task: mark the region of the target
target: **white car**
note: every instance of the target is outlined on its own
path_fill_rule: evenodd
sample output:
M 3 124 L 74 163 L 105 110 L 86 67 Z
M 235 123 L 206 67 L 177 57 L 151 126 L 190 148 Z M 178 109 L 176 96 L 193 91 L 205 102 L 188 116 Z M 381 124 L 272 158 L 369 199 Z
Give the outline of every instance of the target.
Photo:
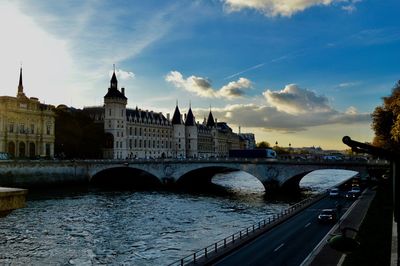
M 330 188 L 329 195 L 331 197 L 338 197 L 339 195 L 339 189 L 337 188 L 332 188 L 331 190 Z

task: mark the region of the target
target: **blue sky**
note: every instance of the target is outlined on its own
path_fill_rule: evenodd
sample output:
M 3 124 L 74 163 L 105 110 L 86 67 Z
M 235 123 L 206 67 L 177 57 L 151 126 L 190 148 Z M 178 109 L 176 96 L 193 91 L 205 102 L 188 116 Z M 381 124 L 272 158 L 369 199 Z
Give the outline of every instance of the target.
M 370 128 L 370 114 L 381 101 L 381 97 L 389 95 L 394 84 L 400 77 L 400 24 L 397 13 L 400 8 L 400 2 L 396 0 L 375 1 L 361 0 L 238 0 L 126 1 L 5 1 L 0 2 L 0 31 L 3 35 L 0 52 L 0 70 L 3 75 L 2 95 L 15 95 L 18 82 L 18 69 L 23 63 L 25 93 L 51 104 L 65 104 L 77 107 L 101 105 L 108 86 L 113 63 L 116 65 L 119 84 L 125 87 L 129 106 L 172 114 L 177 99 L 182 113 L 186 112 L 190 101 L 197 120 L 202 121 L 211 106 L 215 117 L 230 124 L 235 132 L 240 125 L 243 132 L 255 132 L 257 141 L 277 142 L 282 146 L 320 146 L 326 149 L 344 149 L 341 139 L 345 134 L 361 141 L 371 141 L 373 134 Z

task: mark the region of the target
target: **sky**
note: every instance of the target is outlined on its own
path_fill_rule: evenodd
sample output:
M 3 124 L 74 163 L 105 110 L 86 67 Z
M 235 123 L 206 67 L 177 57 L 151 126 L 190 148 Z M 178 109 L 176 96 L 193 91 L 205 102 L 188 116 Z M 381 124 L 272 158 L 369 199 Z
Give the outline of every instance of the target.
M 60 1 L 45 0 L 35 1 L 1 0 L 0 5 L 0 32 L 2 36 L 0 46 L 0 72 L 2 76 L 0 95 L 16 96 L 19 70 L 22 64 L 24 91 L 28 97 L 38 97 L 41 102 L 54 105 L 64 104 L 78 108 L 102 105 L 115 63 L 117 77 L 128 98 L 128 107 L 172 114 L 177 101 L 182 114 L 191 106 L 197 121 L 201 122 L 211 109 L 215 118 L 228 123 L 235 132 L 254 132 L 257 142 L 264 141 L 284 147 L 321 147 L 325 149 L 347 149 L 341 140 L 345 135 L 362 142 L 372 142 L 371 115 L 376 106 L 382 105 L 382 97 L 389 96 L 396 81 L 400 79 L 400 22 L 398 15 L 400 0 L 171 0 L 130 1 L 126 0 Z

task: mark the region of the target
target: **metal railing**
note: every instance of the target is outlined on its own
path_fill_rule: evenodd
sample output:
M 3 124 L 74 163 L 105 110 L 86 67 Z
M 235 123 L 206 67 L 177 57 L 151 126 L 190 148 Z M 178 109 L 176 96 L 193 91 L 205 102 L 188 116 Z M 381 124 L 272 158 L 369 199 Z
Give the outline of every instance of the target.
M 252 237 L 261 232 L 269 226 L 282 221 L 284 217 L 292 214 L 299 209 L 303 207 L 319 200 L 327 195 L 327 192 L 311 196 L 293 205 L 277 214 L 271 215 L 273 216 L 262 220 L 229 236 L 210 245 L 178 260 L 168 265 L 171 266 L 179 265 L 181 266 L 185 265 L 201 263 L 200 265 L 205 262 L 209 259 L 216 256 L 237 244 L 248 240 Z

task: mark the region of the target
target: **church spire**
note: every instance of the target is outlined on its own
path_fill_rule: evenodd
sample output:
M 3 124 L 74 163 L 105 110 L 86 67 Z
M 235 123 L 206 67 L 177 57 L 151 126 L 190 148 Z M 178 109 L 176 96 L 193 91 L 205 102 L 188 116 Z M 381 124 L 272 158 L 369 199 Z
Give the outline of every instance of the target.
M 20 70 L 19 83 L 18 87 L 18 91 L 17 96 L 25 96 L 23 91 L 23 87 L 22 72 L 22 67 L 21 65 Z
M 19 84 L 18 88 L 18 92 L 23 92 L 23 88 L 22 73 L 22 66 L 20 69 Z

